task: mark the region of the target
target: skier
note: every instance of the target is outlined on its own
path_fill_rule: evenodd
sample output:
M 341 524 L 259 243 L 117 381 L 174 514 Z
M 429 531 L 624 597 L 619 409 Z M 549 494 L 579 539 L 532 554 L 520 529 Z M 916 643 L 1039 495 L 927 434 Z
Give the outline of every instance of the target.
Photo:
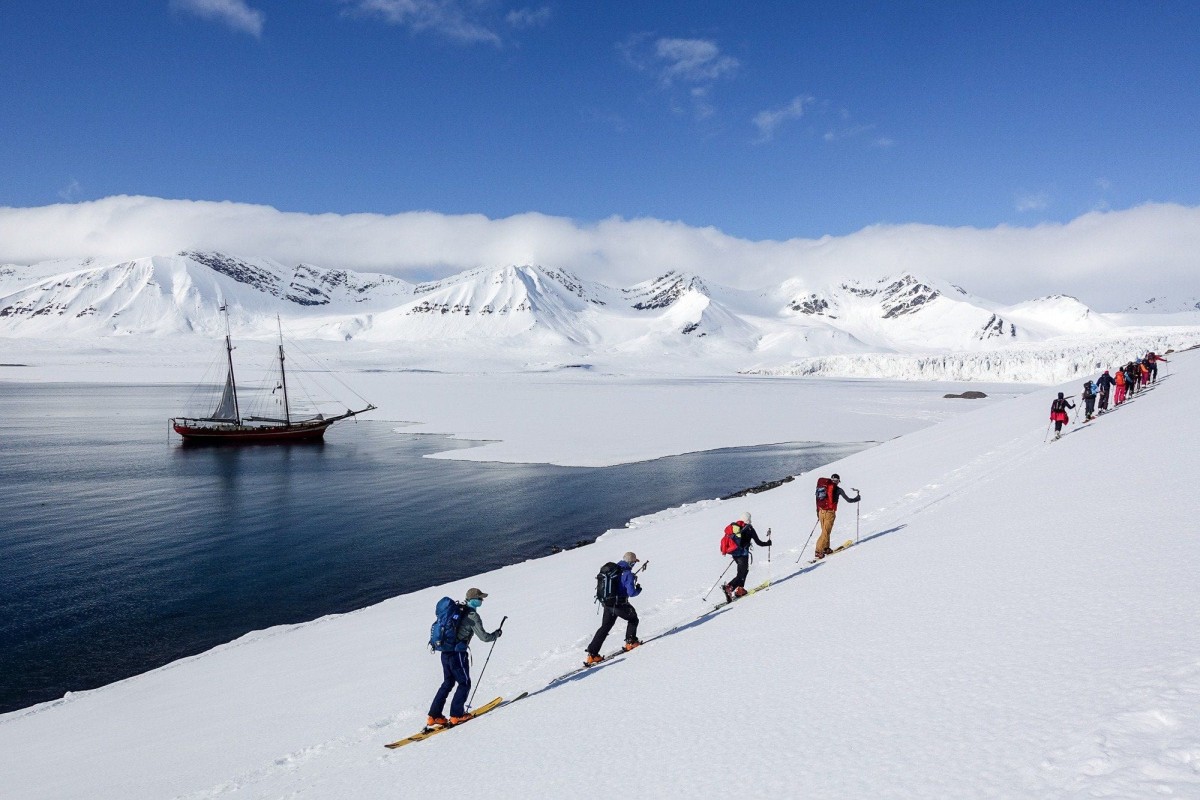
M 1110 392 L 1115 383 L 1111 375 L 1109 370 L 1105 370 L 1101 377 L 1096 382 L 1099 392 L 1099 414 L 1105 413 L 1108 409 Z
M 725 536 L 731 538 L 736 547 L 729 551 L 737 568 L 736 576 L 722 587 L 728 602 L 747 594 L 744 587 L 749 567 L 750 557 L 750 548 L 753 543 L 769 548 L 773 542 L 769 539 L 765 542 L 760 540 L 751 522 L 751 512 L 744 512 L 738 519 L 726 527 Z
M 633 566 L 640 561 L 634 552 L 626 552 L 621 560 L 614 565 L 606 564 L 598 577 L 598 597 L 601 601 L 603 609 L 602 623 L 588 647 L 584 665 L 589 666 L 603 661 L 600 650 L 618 617 L 627 620 L 624 650 L 629 651 L 643 644 L 636 636 L 639 620 L 636 610 L 629 602 L 629 598 L 638 596 L 642 589 L 635 576 Z M 616 569 L 609 570 L 610 565 Z
M 1050 419 L 1054 422 L 1056 435 L 1055 440 L 1059 439 L 1061 436 L 1062 425 L 1069 422 L 1069 418 L 1066 412 L 1067 408 L 1073 409 L 1076 407 L 1068 401 L 1060 391 L 1057 398 L 1052 402 Z
M 816 558 L 820 559 L 831 553 L 830 538 L 835 521 L 839 497 L 851 503 L 858 503 L 861 499 L 861 493 L 852 499 L 840 487 L 840 476 L 835 473 L 828 478 L 818 478 L 816 490 L 816 505 L 818 520 L 821 527 L 821 533 L 814 552 Z
M 1143 387 L 1148 385 L 1150 381 L 1150 370 L 1147 361 L 1143 359 L 1138 361 L 1138 365 L 1140 372 L 1140 378 L 1139 376 L 1140 383 Z
M 1094 417 L 1094 409 L 1096 398 L 1095 384 L 1090 381 L 1083 383 L 1082 399 L 1085 405 L 1085 421 L 1091 421 Z
M 1118 368 L 1114 380 L 1115 389 L 1114 390 L 1114 406 L 1119 406 L 1125 401 L 1127 390 L 1126 372 L 1124 368 Z
M 1149 368 L 1151 383 L 1156 382 L 1158 368 L 1157 367 L 1157 362 L 1167 362 L 1168 360 L 1152 351 L 1147 354 L 1146 361 Z
M 472 637 L 476 635 L 484 642 L 492 642 L 503 634 L 502 628 L 490 633 L 485 630 L 477 610 L 488 595 L 477 588 L 469 588 L 465 596 L 465 611 L 461 611 L 454 643 L 440 653 L 444 677 L 443 682 L 436 693 L 428 713 L 427 727 L 431 728 L 449 725 L 456 725 L 469 720 L 471 716 L 464 708 L 471 685 L 469 669 L 470 665 L 468 648 Z M 451 715 L 448 721 L 443 715 L 443 709 L 451 690 L 457 683 L 457 688 L 451 703 Z

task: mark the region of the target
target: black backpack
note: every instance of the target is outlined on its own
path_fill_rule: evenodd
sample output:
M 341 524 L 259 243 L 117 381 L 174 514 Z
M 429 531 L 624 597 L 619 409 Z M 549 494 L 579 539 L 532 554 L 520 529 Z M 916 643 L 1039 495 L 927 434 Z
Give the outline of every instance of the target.
M 596 577 L 596 600 L 602 604 L 610 604 L 620 597 L 619 587 L 620 589 L 621 569 L 614 562 L 607 562 L 601 568 Z
M 1064 412 L 1066 407 L 1066 400 L 1059 398 L 1057 398 L 1052 402 L 1051 411 L 1056 413 L 1060 412 Z

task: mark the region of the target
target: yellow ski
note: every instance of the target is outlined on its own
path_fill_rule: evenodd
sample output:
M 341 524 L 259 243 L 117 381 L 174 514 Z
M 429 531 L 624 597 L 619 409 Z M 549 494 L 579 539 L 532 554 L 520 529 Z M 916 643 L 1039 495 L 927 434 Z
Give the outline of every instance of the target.
M 424 729 L 420 732 L 405 738 L 385 745 L 388 749 L 395 749 L 414 742 L 421 741 L 437 734 L 459 726 L 446 725 L 440 727 Z M 470 717 L 473 719 L 495 709 L 503 704 L 503 698 L 498 697 L 470 713 Z M 461 725 L 466 723 L 458 723 Z
M 840 552 L 852 546 L 854 542 L 853 538 L 845 541 L 842 545 L 832 550 L 826 557 L 829 555 Z M 809 564 L 813 564 L 823 559 L 815 558 L 808 562 Z

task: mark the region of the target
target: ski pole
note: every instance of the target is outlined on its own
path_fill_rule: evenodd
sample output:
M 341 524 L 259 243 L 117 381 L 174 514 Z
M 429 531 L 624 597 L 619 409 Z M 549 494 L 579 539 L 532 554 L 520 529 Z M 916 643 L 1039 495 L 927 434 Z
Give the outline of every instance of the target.
M 816 528 L 819 523 L 819 519 L 815 522 L 809 536 L 801 550 L 801 554 L 795 563 L 799 564 L 810 541 L 815 533 Z
M 769 526 L 768 531 L 768 541 L 772 543 L 768 545 L 768 573 L 767 588 L 769 589 L 772 577 L 771 560 L 772 548 L 773 542 L 771 529 Z
M 1049 421 L 1047 427 L 1044 437 L 1043 442 L 1045 443 L 1048 439 L 1048 435 L 1050 428 L 1053 423 L 1053 420 Z
M 473 706 L 473 699 L 478 689 L 479 684 L 486 669 L 495 645 L 495 640 L 493 640 L 483 667 L 480 671 L 479 677 L 475 683 L 475 687 L 467 703 L 467 711 Z M 497 630 L 501 631 L 508 616 L 504 616 Z
M 855 538 L 856 544 L 859 542 L 860 532 L 861 506 L 856 503 L 856 536 Z M 857 495 L 861 497 L 861 494 L 856 488 L 855 490 Z
M 717 586 L 720 583 L 724 576 L 733 565 L 734 562 L 731 560 L 730 562 L 717 580 L 717 581 L 705 594 L 702 598 L 702 601 L 706 600 L 709 595 Z

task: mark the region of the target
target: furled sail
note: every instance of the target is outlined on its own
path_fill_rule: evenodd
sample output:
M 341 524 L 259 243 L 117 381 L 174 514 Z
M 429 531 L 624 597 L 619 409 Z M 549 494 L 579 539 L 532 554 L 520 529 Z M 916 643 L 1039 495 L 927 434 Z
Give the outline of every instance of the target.
M 238 416 L 232 372 L 227 374 L 226 383 L 219 403 L 209 419 L 216 421 L 223 421 L 238 422 Z

